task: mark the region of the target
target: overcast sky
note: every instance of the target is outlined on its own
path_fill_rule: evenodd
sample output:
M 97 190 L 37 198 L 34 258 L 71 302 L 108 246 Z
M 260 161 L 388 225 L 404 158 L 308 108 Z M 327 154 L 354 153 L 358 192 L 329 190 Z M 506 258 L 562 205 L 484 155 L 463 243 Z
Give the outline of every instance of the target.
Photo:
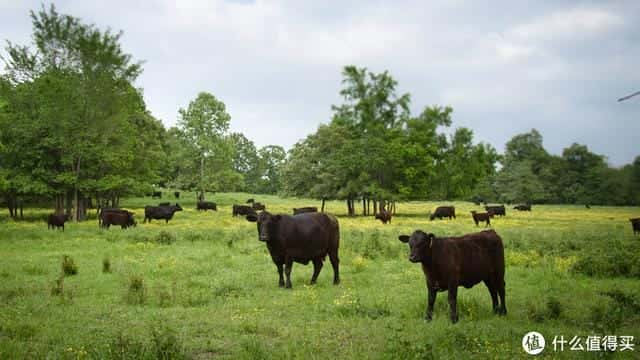
M 99 1 L 72 0 L 55 2 L 60 13 L 74 15 L 103 29 L 123 30 L 122 43 L 125 51 L 144 62 L 144 70 L 136 85 L 143 88 L 147 106 L 167 127 L 176 124 L 178 109 L 186 107 L 201 91 L 210 92 L 225 103 L 232 117 L 231 130 L 242 132 L 258 146 L 277 144 L 287 148 L 330 120 L 332 104 L 340 104 L 341 69 L 350 63 L 377 72 L 388 70 L 399 83 L 398 91 L 412 95 L 412 112 L 417 115 L 427 105 L 449 105 L 453 107 L 453 127 L 468 127 L 474 131 L 476 141 L 490 142 L 501 154 L 507 141 L 515 135 L 536 128 L 543 134 L 545 148 L 556 155 L 574 142 L 586 144 L 593 152 L 607 156 L 610 164 L 617 166 L 629 163 L 640 153 L 640 95 L 620 103 L 615 100 L 640 89 L 640 1 L 341 1 L 217 1 L 213 0 L 147 1 Z M 40 8 L 41 1 L 0 0 L 0 38 L 20 44 L 30 44 L 32 29 L 28 11 Z

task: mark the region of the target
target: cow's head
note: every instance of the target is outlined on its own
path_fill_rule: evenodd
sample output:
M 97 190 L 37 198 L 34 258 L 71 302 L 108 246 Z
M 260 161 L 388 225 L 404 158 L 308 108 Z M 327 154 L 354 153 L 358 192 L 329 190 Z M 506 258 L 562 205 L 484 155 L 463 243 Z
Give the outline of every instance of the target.
M 246 215 L 246 219 L 251 222 L 257 222 L 257 229 L 260 241 L 268 242 L 272 239 L 272 235 L 275 228 L 281 219 L 281 215 L 274 215 L 265 211 L 264 211 L 259 214 L 254 213 Z
M 428 216 L 429 214 L 429 218 L 430 220 L 434 220 L 435 218 L 435 213 L 429 213 Z
M 420 230 L 416 230 L 411 236 L 405 235 L 400 235 L 399 240 L 404 243 L 408 243 L 410 248 L 409 260 L 414 263 L 421 262 L 431 256 L 431 251 L 435 235 L 431 233 L 428 234 Z
M 174 209 L 175 207 L 175 211 L 183 211 L 182 207 L 177 203 L 176 202 Z

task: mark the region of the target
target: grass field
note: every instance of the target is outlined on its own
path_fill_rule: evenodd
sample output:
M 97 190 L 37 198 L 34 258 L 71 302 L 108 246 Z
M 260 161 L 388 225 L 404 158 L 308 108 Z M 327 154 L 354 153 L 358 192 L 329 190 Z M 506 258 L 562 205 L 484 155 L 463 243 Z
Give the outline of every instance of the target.
M 328 202 L 327 211 L 338 216 L 341 229 L 341 285 L 332 285 L 332 271 L 328 259 L 315 287 L 308 285 L 313 267 L 294 264 L 292 275 L 293 290 L 277 288 L 277 273 L 264 244 L 257 240 L 256 224 L 231 216 L 231 205 L 253 197 L 266 204 L 269 211 L 290 213 L 292 207 L 319 205 L 310 200 L 232 193 L 207 196 L 218 203 L 218 212 L 196 212 L 194 194 L 183 194 L 182 208 L 169 223 L 142 224 L 143 206 L 159 202 L 148 198 L 124 199 L 122 206 L 136 211 L 137 228 L 100 230 L 95 219 L 80 224 L 68 223 L 65 232 L 48 230 L 44 218 L 49 209 L 29 209 L 26 222 L 0 218 L 0 359 L 27 358 L 302 358 L 307 359 L 452 358 L 525 358 L 520 342 L 525 332 L 540 331 L 548 342 L 542 357 L 578 358 L 589 357 L 639 358 L 640 350 L 613 353 L 578 351 L 553 352 L 553 336 L 580 336 L 584 347 L 587 335 L 634 336 L 634 345 L 640 337 L 640 237 L 633 236 L 628 218 L 640 216 L 640 208 L 561 206 L 534 206 L 531 214 L 507 210 L 507 217 L 492 220 L 493 227 L 503 239 L 506 253 L 506 318 L 493 315 L 488 291 L 484 285 L 458 290 L 459 324 L 450 324 L 445 293 L 439 293 L 432 323 L 423 320 L 426 297 L 425 281 L 420 266 L 407 261 L 408 249 L 396 236 L 420 229 L 440 235 L 458 235 L 483 229 L 474 225 L 468 212 L 476 208 L 472 203 L 456 202 L 457 220 L 428 221 L 426 215 L 437 203 L 417 202 L 397 204 L 398 215 L 386 226 L 370 217 L 346 217 L 344 202 Z M 77 275 L 61 276 L 63 255 L 69 256 L 77 268 Z

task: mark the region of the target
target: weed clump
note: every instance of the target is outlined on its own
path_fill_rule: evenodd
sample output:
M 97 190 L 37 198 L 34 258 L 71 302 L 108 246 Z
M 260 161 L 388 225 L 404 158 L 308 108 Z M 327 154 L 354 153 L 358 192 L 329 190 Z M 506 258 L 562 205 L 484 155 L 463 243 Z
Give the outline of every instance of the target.
M 78 268 L 74 261 L 71 257 L 67 255 L 63 255 L 62 266 L 62 270 L 64 275 L 67 276 L 76 275 L 78 272 Z
M 163 230 L 154 238 L 154 242 L 164 245 L 170 245 L 176 242 L 176 238 L 175 234 Z
M 143 277 L 140 275 L 132 275 L 129 279 L 129 284 L 126 296 L 126 302 L 133 305 L 143 305 L 146 301 L 146 288 Z
M 102 265 L 103 263 L 102 272 L 105 273 L 111 273 L 111 263 L 109 257 L 104 257 L 103 260 Z

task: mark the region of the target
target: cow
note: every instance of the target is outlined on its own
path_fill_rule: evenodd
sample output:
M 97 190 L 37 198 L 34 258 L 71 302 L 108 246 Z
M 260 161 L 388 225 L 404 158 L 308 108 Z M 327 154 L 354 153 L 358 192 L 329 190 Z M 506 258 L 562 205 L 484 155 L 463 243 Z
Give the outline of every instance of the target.
M 375 214 L 375 218 L 376 220 L 380 220 L 383 224 L 390 223 L 392 217 L 390 212 L 386 210 L 381 210 L 379 213 Z
M 217 205 L 215 202 L 203 201 L 198 201 L 197 204 L 197 210 L 199 211 L 203 210 L 206 211 L 210 209 L 210 210 L 217 211 Z
M 518 204 L 520 205 L 516 205 L 513 209 L 520 211 L 531 211 L 531 205 L 529 204 Z
M 640 218 L 631 218 L 633 219 L 629 219 L 632 225 L 632 228 L 634 235 L 638 233 L 640 233 Z
M 485 199 L 483 197 L 477 196 L 473 196 L 471 200 L 476 206 L 478 206 L 482 203 L 485 203 Z
M 171 206 L 171 203 L 169 202 L 161 202 L 163 203 L 159 203 L 158 206 L 161 207 Z
M 183 210 L 177 202 L 175 205 L 169 206 L 145 206 L 145 217 L 143 223 L 149 222 L 150 223 L 152 219 L 165 219 L 166 223 L 174 216 L 175 212 Z
M 589 204 L 585 204 L 585 208 L 587 209 L 591 209 L 591 206 Z
M 490 222 L 491 214 L 487 212 L 485 213 L 478 213 L 475 211 L 471 211 L 472 217 L 477 227 L 480 221 L 485 221 L 486 223 L 485 227 L 490 225 Z
M 131 226 L 136 227 L 137 223 L 133 218 L 134 213 L 127 210 L 116 208 L 101 208 L 98 214 L 98 221 L 99 227 L 104 227 L 108 228 L 110 224 L 111 225 L 118 225 L 122 226 L 122 223 L 125 223 L 127 227 Z M 105 216 L 111 213 L 115 213 L 123 215 L 126 217 L 126 222 L 121 220 L 120 217 L 110 217 L 109 224 L 105 224 Z
M 251 214 L 255 216 L 256 212 L 251 206 L 243 205 L 233 205 L 232 210 L 232 214 L 234 217 L 238 215 L 242 215 L 244 216 L 249 215 Z
M 179 191 L 175 191 L 174 193 L 174 197 L 177 199 L 181 198 L 180 197 L 180 193 Z
M 254 198 L 251 198 L 249 199 L 244 203 L 250 204 L 248 203 L 253 203 L 255 202 Z
M 304 213 L 318 212 L 318 211 L 317 207 L 303 207 L 299 208 L 293 208 L 293 215 L 296 215 Z
M 311 261 L 314 267 L 311 284 L 315 284 L 318 276 L 323 266 L 323 262 L 328 254 L 333 269 L 334 279 L 332 284 L 336 285 L 340 283 L 338 250 L 339 246 L 339 223 L 334 216 L 323 213 L 306 213 L 293 216 L 282 214 L 272 214 L 265 211 L 258 214 L 250 214 L 245 217 L 248 221 L 257 222 L 258 239 L 266 244 L 272 259 L 278 270 L 280 287 L 291 288 L 292 286 L 290 278 L 293 262 L 306 265 Z M 286 283 L 283 277 L 283 265 L 286 278 Z
M 450 318 L 453 324 L 458 321 L 457 306 L 457 287 L 462 286 L 469 289 L 483 280 L 490 293 L 494 313 L 501 315 L 506 315 L 504 275 L 505 271 L 504 250 L 501 238 L 494 230 L 487 230 L 458 237 L 446 237 L 438 238 L 434 234 L 416 230 L 411 236 L 405 235 L 400 235 L 399 240 L 404 243 L 408 243 L 410 250 L 409 261 L 416 263 L 421 263 L 426 280 L 428 293 L 428 300 L 425 316 L 426 321 L 431 321 L 437 292 L 448 291 L 448 300 L 450 307 Z
M 65 214 L 49 214 L 47 219 L 48 225 L 48 229 L 62 228 L 63 233 L 64 231 L 64 227 L 65 222 L 69 220 L 69 215 Z
M 258 202 L 254 202 L 252 205 L 253 210 L 259 211 L 263 211 L 266 210 L 266 206 L 263 204 Z
M 124 210 L 119 212 L 109 212 L 109 211 L 101 213 L 102 221 L 102 227 L 106 227 L 107 229 L 112 225 L 119 225 L 123 230 L 131 226 L 136 226 L 136 222 L 133 218 L 133 213 Z
M 162 192 L 160 191 L 153 191 L 151 197 L 154 198 L 162 198 Z
M 442 219 L 443 217 L 447 217 L 451 220 L 452 218 L 456 218 L 455 211 L 455 207 L 453 206 L 440 206 L 435 209 L 435 212 L 430 215 L 430 220 L 434 220 L 437 216 L 438 219 Z
M 505 207 L 504 205 L 493 205 L 491 206 L 485 206 L 485 210 L 488 212 L 492 213 L 492 217 L 495 215 L 506 216 L 506 212 Z

